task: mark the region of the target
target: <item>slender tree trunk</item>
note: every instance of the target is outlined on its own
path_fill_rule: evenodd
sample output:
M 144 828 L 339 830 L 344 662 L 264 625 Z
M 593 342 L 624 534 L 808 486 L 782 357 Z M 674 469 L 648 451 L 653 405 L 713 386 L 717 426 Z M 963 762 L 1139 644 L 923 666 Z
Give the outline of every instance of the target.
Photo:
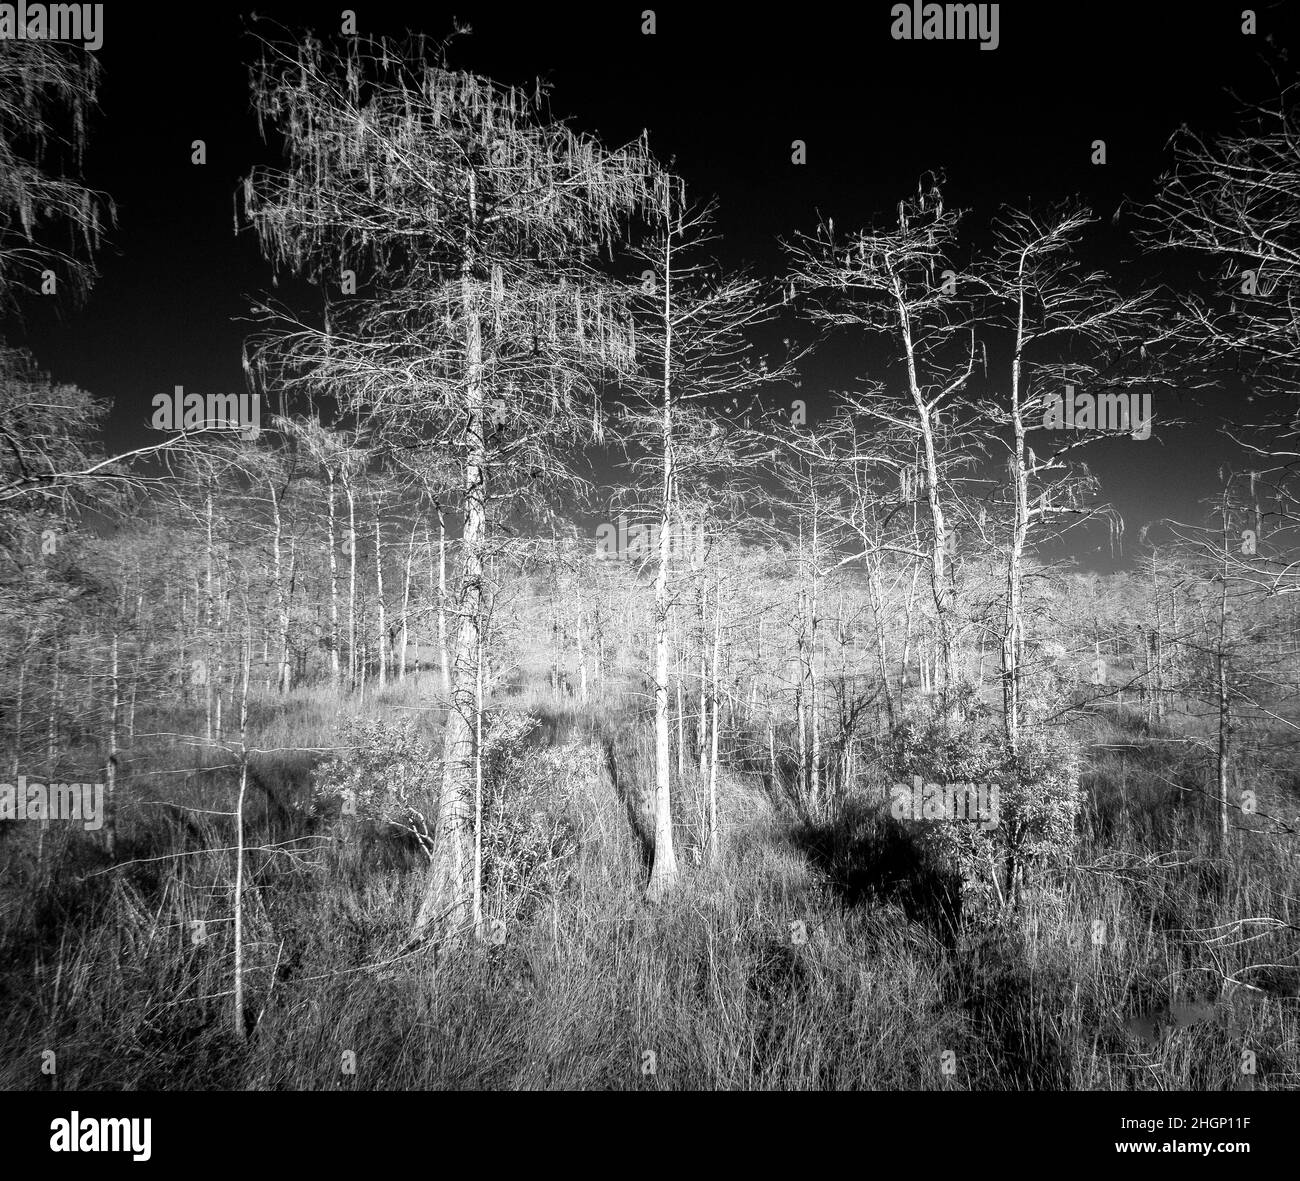
M 910 316 L 901 296 L 901 286 L 896 279 L 896 306 L 903 343 L 909 389 L 916 412 L 917 429 L 921 438 L 926 500 L 931 523 L 930 584 L 936 615 L 936 631 L 943 674 L 943 706 L 947 708 L 947 698 L 952 686 L 952 647 L 949 616 L 952 595 L 946 578 L 947 528 L 939 491 L 939 470 L 931 411 L 918 380 L 915 347 Z
M 242 687 L 240 709 L 240 782 L 235 813 L 236 829 L 236 855 L 234 905 L 234 964 L 233 1021 L 236 1037 L 242 1041 L 247 1035 L 244 1007 L 243 957 L 243 926 L 244 812 L 248 781 L 247 722 L 247 709 L 248 691 L 251 668 L 251 645 L 246 635 L 244 645 Z
M 1006 577 L 1006 610 L 1001 650 L 1004 705 L 1004 727 L 1009 748 L 1014 752 L 1018 746 L 1021 711 L 1021 691 L 1023 640 L 1023 554 L 1028 532 L 1029 516 L 1028 491 L 1024 430 L 1017 401 L 1014 405 L 1015 450 L 1011 459 L 1011 470 L 1015 511 Z
M 1179 626 L 1176 595 L 1171 593 L 1170 607 L 1171 623 L 1170 673 L 1174 685 L 1172 699 L 1174 708 L 1177 708 L 1178 688 L 1180 683 L 1181 669 L 1179 661 Z M 1184 705 L 1187 698 L 1184 692 Z
M 580 701 L 584 705 L 588 702 L 588 683 L 587 666 L 584 643 L 581 609 L 579 605 L 576 621 L 576 636 L 580 683 Z
M 280 652 L 280 673 L 279 692 L 288 694 L 293 688 L 292 638 L 292 616 L 291 611 L 296 569 L 296 539 L 291 539 L 291 549 L 283 607 L 279 642 Z M 233 680 L 231 691 L 233 695 Z
M 808 597 L 809 613 L 808 679 L 811 740 L 809 775 L 809 799 L 814 811 L 820 807 L 821 798 L 821 741 L 817 670 L 818 614 L 818 590 L 816 564 L 817 558 L 817 515 L 814 510 L 814 526 L 810 592 Z
M 191 668 L 186 659 L 187 655 L 186 641 L 187 637 L 187 597 L 182 589 L 180 610 L 177 615 L 176 630 L 176 644 L 179 657 L 179 683 L 181 700 L 188 705 L 191 694 Z
M 876 646 L 881 682 L 881 690 L 891 731 L 895 725 L 895 708 L 888 670 L 884 616 L 883 592 L 880 581 L 879 554 L 871 554 L 868 558 L 868 589 L 871 600 Z
M 348 610 L 349 682 L 351 688 L 355 690 L 358 676 L 357 657 L 356 585 L 357 563 L 357 541 L 355 517 L 355 494 L 349 479 L 345 478 L 344 489 L 348 504 L 349 581 Z
M 1018 275 L 1015 343 L 1011 366 L 1010 407 L 1013 436 L 1013 449 L 1009 460 L 1014 512 L 1006 578 L 1006 610 L 1002 640 L 1002 671 L 1004 702 L 1004 727 L 1009 747 L 1013 753 L 1018 747 L 1021 712 L 1021 691 L 1023 656 L 1023 556 L 1028 535 L 1031 513 L 1028 482 L 1033 461 L 1032 452 L 1028 451 L 1022 409 L 1022 392 L 1023 352 L 1025 339 L 1026 291 L 1022 257 L 1022 268 Z
M 368 669 L 368 661 L 369 655 L 367 642 L 363 630 L 359 630 L 359 648 L 357 664 L 359 679 L 356 686 L 359 694 L 359 704 L 364 704 Z M 361 610 L 360 628 L 364 630 L 365 622 L 364 608 Z
M 1155 606 L 1155 625 L 1151 639 L 1155 671 L 1155 718 L 1157 723 L 1163 724 L 1165 713 L 1163 664 L 1164 665 L 1162 638 L 1163 628 L 1160 604 L 1160 594 L 1156 564 L 1153 559 L 1152 567 L 1153 599 Z
M 483 936 L 482 921 L 482 832 L 483 798 L 483 658 L 484 636 L 480 635 L 480 641 L 477 653 L 475 697 L 475 759 L 473 902 L 472 917 L 475 938 L 481 940 Z
M 462 438 L 465 449 L 463 499 L 462 571 L 457 606 L 457 638 L 451 707 L 446 714 L 443 747 L 443 770 L 438 806 L 433 869 L 416 923 L 417 935 L 432 927 L 446 942 L 472 925 L 472 767 L 476 669 L 483 601 L 487 474 L 485 408 L 480 313 L 475 304 L 472 270 L 468 261 L 462 279 L 462 300 L 466 323 L 466 351 L 465 424 Z
M 712 659 L 712 725 L 708 796 L 708 857 L 711 862 L 716 862 L 720 851 L 717 810 L 717 791 L 719 736 L 719 700 L 720 696 L 719 673 L 720 635 L 721 612 L 715 604 L 715 623 Z
M 779 787 L 778 770 L 775 748 L 775 727 L 774 718 L 769 716 L 767 723 L 767 734 L 772 791 L 776 791 Z
M 661 419 L 662 471 L 654 613 L 655 680 L 654 684 L 656 775 L 654 858 L 646 896 L 652 902 L 659 902 L 675 885 L 678 875 L 674 845 L 671 800 L 668 694 L 669 644 L 668 634 L 669 610 L 668 579 L 671 515 L 674 484 L 674 431 L 671 377 L 672 351 L 672 231 L 669 225 L 665 244 L 663 282 L 664 293 L 663 312 L 664 336 L 662 382 L 662 415 Z M 701 701 L 701 727 L 703 723 L 703 705 Z
M 906 605 L 904 624 L 904 638 L 901 656 L 900 675 L 900 703 L 906 702 L 908 667 L 910 659 L 913 630 L 913 623 L 920 569 L 920 565 L 914 565 L 912 581 Z
M 206 661 L 203 667 L 203 682 L 205 698 L 206 738 L 210 744 L 214 737 L 213 714 L 213 675 L 215 666 L 214 637 L 215 606 L 214 597 L 214 514 L 211 486 L 209 482 L 206 507 L 205 637 L 204 637 Z
M 408 656 L 409 628 L 409 614 L 411 579 L 416 531 L 416 527 L 413 523 L 409 538 L 407 555 L 404 572 L 399 653 L 399 668 L 398 675 L 399 681 L 405 681 Z
M 679 782 L 685 778 L 685 740 L 683 686 L 683 664 L 679 653 L 677 664 L 676 692 L 677 712 L 677 771 Z
M 806 706 L 804 687 L 805 666 L 800 652 L 799 666 L 800 682 L 796 689 L 796 709 L 798 732 L 798 793 L 802 801 L 807 802 L 809 778 Z
M 696 761 L 700 778 L 704 777 L 706 762 L 707 720 L 706 710 L 707 656 L 708 646 L 706 624 L 707 602 L 707 582 L 704 572 L 701 572 L 701 585 L 699 597 L 700 645 L 699 666 L 699 690 L 698 717 L 696 741 Z
M 277 691 L 283 694 L 289 691 L 290 672 L 289 667 L 289 605 L 282 577 L 282 520 L 278 496 L 272 479 L 270 483 L 270 496 L 273 513 L 272 555 L 273 559 L 273 581 L 279 615 L 279 657 L 276 681 Z
M 1227 570 L 1225 561 L 1221 599 L 1217 659 L 1217 680 L 1219 723 L 1218 762 L 1219 830 L 1221 848 L 1226 852 L 1228 846 L 1229 826 L 1230 756 L 1231 721 L 1226 648 L 1226 622 L 1228 589 Z
M 339 690 L 341 677 L 339 653 L 340 640 L 339 621 L 339 583 L 337 561 L 336 478 L 333 469 L 327 466 L 328 500 L 328 523 L 330 598 L 330 627 L 329 652 L 331 685 L 335 692 Z
M 374 513 L 377 631 L 378 657 L 378 689 L 381 693 L 387 686 L 387 653 L 386 608 L 384 598 L 382 563 L 382 541 L 380 521 L 380 502 L 376 499 Z
M 112 858 L 116 849 L 116 781 L 118 742 L 118 723 L 120 708 L 119 663 L 119 636 L 118 625 L 114 622 L 110 653 L 110 702 L 108 732 L 108 756 L 105 769 L 104 834 L 106 852 Z
M 223 734 L 223 723 L 221 686 L 224 675 L 224 648 L 218 645 L 215 632 L 220 630 L 225 616 L 225 600 L 222 577 L 217 575 L 217 590 L 216 617 L 218 628 L 214 630 L 212 645 L 214 665 L 210 665 L 208 670 L 211 693 L 210 699 L 213 704 L 213 731 L 217 742 L 221 741 Z
M 126 740 L 129 749 L 133 746 L 137 699 L 137 692 L 140 680 L 140 669 L 143 651 L 150 646 L 149 640 L 138 640 L 133 665 L 130 700 L 128 711 Z M 142 618 L 143 600 L 143 590 L 139 591 L 137 598 L 134 621 L 138 629 Z
M 445 605 L 447 592 L 446 583 L 446 544 L 444 515 L 440 504 L 438 510 L 439 542 L 439 560 L 438 583 L 439 590 L 438 607 L 438 628 L 442 682 L 444 695 L 449 697 L 451 693 L 451 686 Z

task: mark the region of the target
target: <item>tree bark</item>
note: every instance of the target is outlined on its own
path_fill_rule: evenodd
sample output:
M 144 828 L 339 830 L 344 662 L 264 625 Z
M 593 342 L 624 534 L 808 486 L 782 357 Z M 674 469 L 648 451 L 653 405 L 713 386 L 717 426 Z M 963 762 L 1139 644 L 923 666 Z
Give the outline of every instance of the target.
M 331 684 L 336 693 L 340 687 L 339 634 L 339 591 L 336 547 L 337 543 L 335 472 L 327 466 L 328 498 L 328 525 L 330 600 L 330 626 L 329 651 Z
M 382 569 L 382 539 L 380 521 L 380 502 L 376 499 L 374 512 L 376 594 L 378 661 L 378 689 L 382 692 L 387 684 L 387 628 Z
M 111 640 L 110 671 L 111 691 L 108 732 L 108 755 L 105 771 L 104 831 L 105 849 L 110 857 L 114 855 L 116 847 L 116 778 L 118 745 L 117 738 L 120 707 L 119 674 L 119 625 L 115 621 Z
M 1219 805 L 1219 828 L 1220 846 L 1226 852 L 1228 845 L 1229 825 L 1230 745 L 1231 725 L 1226 652 L 1226 622 L 1228 587 L 1226 566 L 1225 562 L 1220 608 L 1220 621 L 1217 652 L 1217 684 L 1219 727 L 1217 770 Z
M 437 511 L 439 531 L 438 610 L 437 616 L 441 672 L 444 695 L 450 697 L 451 691 L 451 679 L 447 638 L 446 609 L 447 586 L 446 581 L 446 545 L 444 513 L 440 504 Z
M 462 277 L 462 300 L 466 321 L 466 368 L 464 445 L 462 567 L 457 605 L 457 634 L 451 702 L 445 720 L 441 788 L 438 800 L 433 868 L 415 927 L 417 936 L 433 929 L 445 942 L 463 933 L 472 923 L 472 788 L 474 745 L 472 724 L 476 702 L 476 677 L 483 592 L 483 548 L 485 544 L 487 469 L 481 316 L 475 304 L 471 267 L 467 261 Z
M 719 676 L 720 633 L 721 613 L 715 604 L 715 623 L 712 659 L 712 725 L 708 796 L 708 856 L 711 861 L 716 861 L 720 851 L 717 810 L 717 790 L 719 735 L 719 699 L 720 695 Z
M 679 873 L 674 848 L 671 799 L 668 695 L 669 644 L 668 635 L 668 574 L 673 483 L 673 412 L 671 377 L 672 341 L 672 233 L 669 227 L 665 243 L 663 285 L 664 348 L 663 352 L 661 440 L 662 446 L 662 472 L 654 614 L 655 656 L 655 723 L 656 779 L 654 856 L 646 897 L 650 902 L 659 902 L 674 887 Z M 701 728 L 703 724 L 703 704 L 701 700 Z
M 357 542 L 355 512 L 355 494 L 350 480 L 345 474 L 344 489 L 348 504 L 349 585 L 348 602 L 349 685 L 354 691 L 357 685 L 358 669 L 357 657 L 356 586 Z

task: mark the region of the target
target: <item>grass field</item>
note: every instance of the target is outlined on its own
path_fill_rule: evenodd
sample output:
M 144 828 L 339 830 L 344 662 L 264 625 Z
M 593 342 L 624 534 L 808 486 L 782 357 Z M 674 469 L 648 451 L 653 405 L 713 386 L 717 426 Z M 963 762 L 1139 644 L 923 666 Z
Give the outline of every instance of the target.
M 1294 841 L 1240 832 L 1223 858 L 1195 789 L 1197 769 L 1136 721 L 1095 722 L 1087 734 L 1086 803 L 1073 859 L 1032 880 L 1015 914 L 982 909 L 887 810 L 884 780 L 868 765 L 832 817 L 803 816 L 761 777 L 723 766 L 723 855 L 711 866 L 698 856 L 700 792 L 690 765 L 676 795 L 680 886 L 663 905 L 643 902 L 652 733 L 631 696 L 584 709 L 531 690 L 497 705 L 534 718 L 534 728 L 497 768 L 485 802 L 485 907 L 495 935 L 451 954 L 425 949 L 402 955 L 424 884 L 425 855 L 401 829 L 333 812 L 312 789 L 313 768 L 335 742 L 339 704 L 324 690 L 255 702 L 250 718 L 251 764 L 243 928 L 248 1038 L 233 1033 L 233 826 L 236 762 L 221 751 L 166 736 L 200 728 L 181 711 L 140 724 L 126 772 L 116 863 L 75 827 L 10 823 L 0 840 L 0 1086 L 33 1089 L 783 1088 L 806 1089 L 1288 1089 L 1300 1084 L 1300 1010 Z M 371 719 L 416 718 L 418 734 L 433 743 L 437 724 L 410 680 L 360 711 Z

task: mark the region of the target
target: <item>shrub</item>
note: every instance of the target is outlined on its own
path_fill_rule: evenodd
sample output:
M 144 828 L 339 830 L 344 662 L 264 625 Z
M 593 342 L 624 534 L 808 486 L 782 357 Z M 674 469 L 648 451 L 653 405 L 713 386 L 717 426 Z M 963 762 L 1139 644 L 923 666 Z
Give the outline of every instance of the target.
M 577 774 L 589 773 L 578 748 L 536 748 L 528 743 L 539 723 L 535 716 L 499 707 L 483 712 L 482 889 L 499 913 L 521 914 L 563 883 L 579 843 L 567 806 Z M 411 719 L 394 722 L 348 720 L 338 727 L 339 750 L 316 770 L 312 806 L 317 815 L 342 814 L 414 834 L 429 857 L 434 855 L 434 805 L 425 810 L 425 801 L 436 800 L 441 764 Z
M 541 899 L 558 889 L 567 878 L 580 840 L 568 807 L 575 790 L 575 776 L 591 771 L 579 747 L 528 747 L 525 743 L 539 724 L 535 716 L 504 709 L 490 712 L 484 738 L 483 886 L 498 910 L 520 915 L 533 909 Z
M 908 785 L 918 776 L 923 784 L 973 784 L 997 789 L 997 824 L 992 829 L 974 821 L 913 821 L 920 840 L 962 877 L 969 891 L 997 889 L 1006 903 L 1017 897 L 1026 870 L 1058 859 L 1071 849 L 1081 800 L 1077 751 L 1063 734 L 1043 729 L 1027 729 L 1021 736 L 1013 755 L 994 716 L 970 711 L 956 720 L 922 713 L 910 713 L 884 741 L 881 757 L 894 779 Z
M 339 748 L 314 772 L 311 805 L 316 815 L 355 815 L 358 819 L 403 830 L 414 835 L 427 854 L 432 854 L 432 828 L 423 809 L 425 802 L 436 797 L 440 763 L 411 718 L 394 721 L 347 719 L 340 723 L 336 732 Z

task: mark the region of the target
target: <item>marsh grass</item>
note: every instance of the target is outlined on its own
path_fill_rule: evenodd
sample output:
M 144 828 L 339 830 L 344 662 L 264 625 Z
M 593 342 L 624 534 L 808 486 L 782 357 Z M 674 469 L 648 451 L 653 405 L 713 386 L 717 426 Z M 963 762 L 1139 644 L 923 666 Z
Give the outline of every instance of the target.
M 604 699 L 585 708 L 525 689 L 501 704 L 538 719 L 527 743 L 551 752 L 552 790 L 530 814 L 563 819 L 577 846 L 527 908 L 488 892 L 488 908 L 506 920 L 506 942 L 400 957 L 422 894 L 424 858 L 385 826 L 321 814 L 311 807 L 311 772 L 336 733 L 338 702 L 319 689 L 257 704 L 247 871 L 247 1041 L 231 1034 L 231 818 L 235 771 L 227 754 L 166 736 L 184 731 L 185 717 L 154 718 L 132 753 L 115 866 L 92 836 L 53 825 L 39 853 L 32 826 L 11 824 L 0 839 L 0 1086 L 39 1089 L 361 1088 L 1226 1089 L 1243 1085 L 1241 1050 L 1257 1054 L 1256 1087 L 1284 1089 L 1300 1083 L 1295 839 L 1238 832 L 1224 857 L 1196 792 L 1206 773 L 1181 747 L 1122 724 L 1096 724 L 1085 738 L 1085 805 L 1073 860 L 1031 880 L 1019 912 L 1001 915 L 972 909 L 947 870 L 890 818 L 871 767 L 832 820 L 796 815 L 758 774 L 724 770 L 720 788 L 725 837 L 717 865 L 682 856 L 681 888 L 657 908 L 643 902 L 651 749 L 642 702 Z M 363 717 L 415 717 L 434 741 L 438 716 L 409 684 L 367 701 Z M 676 796 L 679 848 L 698 844 L 700 788 L 689 771 Z M 56 1074 L 41 1073 L 45 1050 L 55 1051 Z

